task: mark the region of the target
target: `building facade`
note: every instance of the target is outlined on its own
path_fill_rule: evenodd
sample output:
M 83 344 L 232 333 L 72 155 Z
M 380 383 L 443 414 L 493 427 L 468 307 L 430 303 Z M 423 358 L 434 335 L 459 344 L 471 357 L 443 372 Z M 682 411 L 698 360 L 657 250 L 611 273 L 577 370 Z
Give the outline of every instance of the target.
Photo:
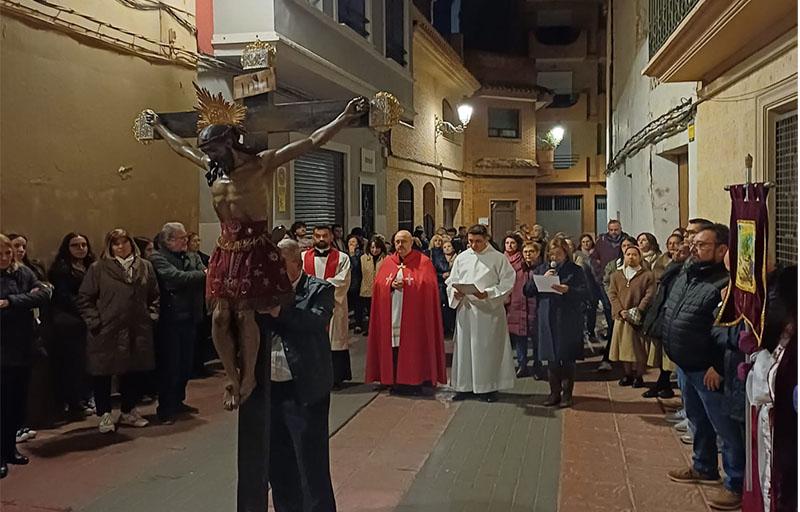
M 401 0 L 236 0 L 213 0 L 197 12 L 199 20 L 212 20 L 203 24 L 208 30 L 198 34 L 201 48 L 207 47 L 214 56 L 234 64 L 238 62 L 246 45 L 257 40 L 270 42 L 277 50 L 276 65 L 277 91 L 249 99 L 244 104 L 280 109 L 328 100 L 347 100 L 357 96 L 373 97 L 378 91 L 387 91 L 399 98 L 407 119 L 413 118 L 412 84 L 411 13 L 409 2 Z M 360 225 L 370 232 L 385 232 L 387 228 L 386 175 L 384 154 L 377 134 L 366 128 L 350 128 L 342 131 L 329 144 L 275 171 L 273 187 L 274 204 L 271 218 L 275 224 L 288 225 L 295 221 L 342 224 L 347 230 Z M 200 73 L 200 81 L 211 89 L 232 97 L 232 75 L 214 70 Z M 315 127 L 298 132 L 277 125 L 267 127 L 269 147 L 277 147 L 308 135 Z M 207 234 L 205 238 L 214 238 L 219 226 L 210 208 L 200 207 L 201 227 Z
M 769 207 L 771 232 L 770 258 L 781 265 L 797 262 L 797 3 L 789 0 L 776 0 L 765 10 L 763 3 L 751 0 L 714 2 L 666 0 L 650 3 L 647 14 L 648 40 L 648 61 L 641 72 L 661 84 L 675 85 L 695 82 L 696 96 L 688 109 L 677 106 L 672 115 L 661 124 L 671 124 L 678 138 L 685 136 L 688 140 L 686 155 L 688 161 L 685 192 L 679 183 L 679 195 L 685 196 L 687 217 L 703 217 L 727 224 L 730 214 L 730 200 L 724 185 L 745 182 L 744 162 L 748 153 L 754 157 L 753 180 L 773 182 Z M 630 170 L 645 177 L 637 179 L 640 189 L 659 190 L 658 182 L 646 176 L 652 169 Z M 610 203 L 621 204 L 625 202 L 624 187 L 613 187 L 618 196 Z M 612 2 L 612 9 L 628 7 L 628 2 Z M 679 133 L 686 118 L 691 116 L 684 135 Z
M 198 64 L 194 32 L 194 0 L 173 0 L 171 15 L 162 9 L 141 11 L 117 2 L 63 0 L 58 3 L 63 9 L 28 0 L 1 4 L 3 41 L 0 49 L 3 71 L 0 75 L 0 128 L 3 134 L 0 160 L 0 231 L 25 233 L 29 237 L 31 256 L 51 262 L 65 233 L 75 231 L 86 233 L 100 253 L 105 232 L 121 226 L 136 235 L 153 236 L 166 221 L 182 221 L 190 229 L 198 229 L 198 170 L 172 152 L 165 144 L 140 145 L 130 132 L 134 118 L 144 107 L 164 111 L 190 110 L 194 102 L 193 82 Z
M 473 105 L 470 98 L 480 85 L 464 65 L 460 57 L 416 8 L 412 8 L 413 26 L 412 44 L 414 88 L 414 117 L 412 122 L 404 123 L 392 130 L 386 169 L 387 235 L 397 229 L 413 230 L 416 225 L 423 225 L 430 235 L 439 226 L 454 227 L 470 221 L 467 212 L 469 205 L 465 192 L 464 154 L 465 138 L 462 133 L 444 133 L 437 129 L 437 123 L 446 122 L 458 127 L 457 108 L 466 100 Z
M 528 31 L 528 56 L 535 61 L 537 85 L 553 91 L 553 101 L 538 113 L 537 121 L 538 133 L 543 134 L 558 126 L 564 129 L 564 138 L 556 149 L 552 169 L 537 177 L 537 221 L 551 232 L 561 231 L 576 237 L 585 232 L 604 232 L 607 219 L 605 177 L 606 63 L 606 13 L 603 1 L 575 2 L 541 1 L 525 3 L 520 12 Z
M 690 142 L 688 127 L 693 118 L 692 105 L 696 100 L 696 81 L 661 83 L 651 77 L 643 76 L 641 70 L 648 64 L 651 33 L 649 22 L 649 0 L 609 3 L 609 32 L 613 31 L 612 45 L 609 51 L 610 107 L 608 119 L 610 158 L 607 181 L 609 218 L 619 219 L 627 232 L 635 236 L 643 232 L 652 232 L 662 243 L 677 226 L 685 226 L 689 217 L 689 177 L 697 174 L 697 163 L 694 140 Z M 641 135 L 649 133 L 647 128 L 655 119 L 664 121 L 655 123 L 661 131 L 652 131 L 660 139 L 649 143 L 637 143 Z M 682 122 L 673 128 L 668 125 L 669 113 L 676 110 L 682 115 Z

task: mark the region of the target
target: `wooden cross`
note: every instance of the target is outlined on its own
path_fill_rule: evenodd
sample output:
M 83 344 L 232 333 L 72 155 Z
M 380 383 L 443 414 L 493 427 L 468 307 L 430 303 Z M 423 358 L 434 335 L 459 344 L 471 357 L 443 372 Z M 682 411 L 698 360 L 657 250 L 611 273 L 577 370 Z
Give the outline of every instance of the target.
M 242 101 L 248 110 L 245 125 L 246 133 L 244 142 L 256 151 L 266 150 L 268 133 L 296 131 L 294 132 L 310 133 L 335 119 L 345 108 L 349 100 L 331 100 L 309 101 L 275 104 L 265 94 L 256 97 L 246 98 Z M 158 113 L 163 124 L 171 131 L 183 138 L 195 138 L 197 134 L 197 124 L 198 112 L 194 111 Z M 365 127 L 369 125 L 368 115 L 364 115 L 356 127 Z M 160 139 L 160 135 L 156 132 L 153 138 Z

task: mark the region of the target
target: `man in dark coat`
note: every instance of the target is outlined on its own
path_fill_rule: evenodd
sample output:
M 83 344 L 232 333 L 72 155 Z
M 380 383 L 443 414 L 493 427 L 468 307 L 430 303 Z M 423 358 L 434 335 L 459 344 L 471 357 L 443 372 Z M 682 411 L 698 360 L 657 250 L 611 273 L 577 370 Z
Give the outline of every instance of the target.
M 595 249 L 591 256 L 591 265 L 596 268 L 605 269 L 609 262 L 622 257 L 621 247 L 623 240 L 630 238 L 623 230 L 619 220 L 613 219 L 607 223 L 607 232 L 598 236 L 595 245 Z M 606 290 L 603 286 L 599 286 L 600 300 L 603 306 L 604 315 L 607 323 L 607 330 L 606 335 L 607 343 L 604 349 L 603 358 L 598 368 L 599 371 L 608 371 L 612 369 L 608 357 L 613 331 L 613 319 L 611 313 L 611 304 Z
M 203 292 L 205 284 L 205 268 L 197 254 L 186 252 L 188 237 L 183 224 L 172 222 L 164 225 L 159 236 L 159 248 L 150 258 L 159 282 L 161 299 L 161 306 L 156 347 L 156 362 L 159 384 L 159 403 L 157 411 L 159 420 L 165 423 L 172 423 L 176 414 L 184 412 L 197 412 L 197 409 L 185 404 L 186 387 L 193 368 L 197 326 L 203 317 Z
M 693 466 L 670 471 L 668 476 L 674 481 L 684 483 L 711 483 L 719 480 L 717 437 L 722 441 L 722 459 L 725 476 L 723 492 L 710 500 L 711 507 L 729 511 L 740 506 L 745 465 L 745 451 L 743 434 L 739 425 L 727 412 L 725 396 L 723 392 L 724 350 L 714 339 L 712 331 L 715 319 L 714 313 L 721 301 L 721 290 L 728 284 L 729 278 L 723 262 L 728 247 L 729 229 L 720 223 L 701 230 L 694 237 L 691 244 L 691 258 L 684 272 L 677 277 L 666 303 L 662 338 L 667 355 L 678 367 L 678 376 L 687 417 L 695 428 L 693 448 Z
M 335 512 L 336 508 L 329 468 L 329 449 L 328 418 L 333 375 L 330 345 L 327 330 L 335 306 L 333 285 L 304 273 L 299 244 L 295 241 L 287 239 L 277 243 L 286 264 L 287 275 L 295 290 L 294 304 L 290 306 L 279 306 L 269 310 L 266 323 L 273 334 L 271 344 L 271 422 L 270 481 L 275 512 L 288 512 L 310 510 L 325 512 Z

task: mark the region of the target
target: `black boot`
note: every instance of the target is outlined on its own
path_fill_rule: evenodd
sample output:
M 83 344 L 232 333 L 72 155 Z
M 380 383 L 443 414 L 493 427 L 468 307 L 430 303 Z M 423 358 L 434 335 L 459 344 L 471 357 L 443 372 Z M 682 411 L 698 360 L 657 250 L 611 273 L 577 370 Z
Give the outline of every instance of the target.
M 562 397 L 559 405 L 564 408 L 573 406 L 573 393 L 575 377 L 575 367 L 573 366 L 562 368 L 562 378 L 561 382 L 562 392 Z
M 550 387 L 550 394 L 547 400 L 542 404 L 550 407 L 560 405 L 562 388 L 561 385 L 561 369 L 555 366 L 549 365 L 547 370 L 548 372 L 548 379 Z

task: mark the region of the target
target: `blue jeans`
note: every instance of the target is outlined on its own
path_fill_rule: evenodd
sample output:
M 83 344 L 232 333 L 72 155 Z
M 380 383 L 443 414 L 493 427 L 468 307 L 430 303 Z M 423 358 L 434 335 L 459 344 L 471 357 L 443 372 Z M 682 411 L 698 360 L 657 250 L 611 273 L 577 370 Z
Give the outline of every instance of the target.
M 733 492 L 741 493 L 745 466 L 745 450 L 743 433 L 739 424 L 726 413 L 723 404 L 725 397 L 722 391 L 711 391 L 706 388 L 703 382 L 705 371 L 686 372 L 678 368 L 678 376 L 683 396 L 683 401 L 687 416 L 694 428 L 693 459 L 694 470 L 706 476 L 716 479 L 719 475 L 718 463 L 717 436 L 721 439 L 723 468 L 725 473 L 724 486 Z
M 516 356 L 517 364 L 519 369 L 526 369 L 528 365 L 528 351 L 529 337 L 521 336 L 511 334 L 510 338 L 516 352 Z

